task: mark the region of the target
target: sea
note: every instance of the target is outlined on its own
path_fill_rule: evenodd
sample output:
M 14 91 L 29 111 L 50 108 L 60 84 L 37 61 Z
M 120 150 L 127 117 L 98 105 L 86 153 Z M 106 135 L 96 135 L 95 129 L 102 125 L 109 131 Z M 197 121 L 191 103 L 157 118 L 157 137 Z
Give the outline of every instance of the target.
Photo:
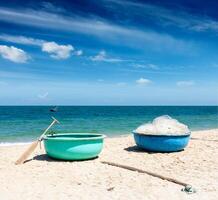
M 198 130 L 202 130 L 218 128 L 218 106 L 58 106 L 56 112 L 51 112 L 52 106 L 0 106 L 0 146 L 18 143 L 24 143 L 32 141 L 38 137 L 49 125 L 52 121 L 52 115 L 60 121 L 60 123 L 53 126 L 50 131 L 57 133 L 69 133 L 73 132 L 92 133 L 102 133 L 109 137 L 113 137 L 122 135 L 129 134 L 141 124 L 151 121 L 156 117 L 163 115 L 168 115 L 189 126 L 191 131 Z

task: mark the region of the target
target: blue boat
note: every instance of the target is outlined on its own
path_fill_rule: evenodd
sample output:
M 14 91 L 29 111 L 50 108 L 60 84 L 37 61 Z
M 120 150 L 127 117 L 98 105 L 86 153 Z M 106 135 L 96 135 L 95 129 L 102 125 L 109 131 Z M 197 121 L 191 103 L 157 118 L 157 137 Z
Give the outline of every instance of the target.
M 180 151 L 184 149 L 187 146 L 190 139 L 190 133 L 188 133 L 184 135 L 157 135 L 141 134 L 134 132 L 133 131 L 135 141 L 138 147 L 143 149 L 147 151 L 156 152 L 171 152 Z

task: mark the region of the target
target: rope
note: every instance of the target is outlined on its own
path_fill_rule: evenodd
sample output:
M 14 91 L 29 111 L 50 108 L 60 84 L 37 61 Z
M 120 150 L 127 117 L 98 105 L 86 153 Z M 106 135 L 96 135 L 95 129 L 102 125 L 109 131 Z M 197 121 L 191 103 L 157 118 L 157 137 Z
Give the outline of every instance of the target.
M 126 169 L 131 171 L 135 171 L 140 173 L 144 173 L 154 177 L 159 178 L 163 180 L 168 180 L 166 181 L 172 182 L 176 184 L 184 186 L 184 189 L 181 190 L 189 194 L 194 193 L 196 192 L 196 188 L 195 190 L 191 185 L 178 180 L 173 178 L 168 177 L 145 170 L 144 170 L 137 168 L 129 166 L 116 163 L 105 161 L 101 161 L 102 164 L 105 164 L 121 168 Z

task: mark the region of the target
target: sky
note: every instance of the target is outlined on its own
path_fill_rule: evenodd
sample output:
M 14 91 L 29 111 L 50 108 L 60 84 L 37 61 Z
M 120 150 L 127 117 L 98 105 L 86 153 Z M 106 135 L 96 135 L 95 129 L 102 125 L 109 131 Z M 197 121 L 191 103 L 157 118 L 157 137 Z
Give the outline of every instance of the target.
M 0 105 L 218 105 L 218 24 L 217 1 L 183 0 L 167 0 L 163 1 L 151 0 L 146 1 L 138 0 L 81 0 L 68 1 L 64 0 L 46 1 L 20 0 L 8 1 L 0 0 Z

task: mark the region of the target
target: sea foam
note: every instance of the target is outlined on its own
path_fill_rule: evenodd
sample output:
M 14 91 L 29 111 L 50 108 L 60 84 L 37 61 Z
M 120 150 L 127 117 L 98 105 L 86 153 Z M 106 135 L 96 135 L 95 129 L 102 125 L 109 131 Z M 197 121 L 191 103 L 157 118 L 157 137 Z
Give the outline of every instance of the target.
M 190 131 L 188 127 L 184 124 L 179 122 L 178 120 L 174 119 L 167 115 L 166 115 L 155 118 L 151 123 L 146 123 L 138 127 L 135 131 L 137 133 L 143 134 L 160 135 L 185 135 L 190 134 Z
M 31 144 L 31 142 L 1 142 L 0 145 L 0 147 L 15 146 L 17 146 Z

